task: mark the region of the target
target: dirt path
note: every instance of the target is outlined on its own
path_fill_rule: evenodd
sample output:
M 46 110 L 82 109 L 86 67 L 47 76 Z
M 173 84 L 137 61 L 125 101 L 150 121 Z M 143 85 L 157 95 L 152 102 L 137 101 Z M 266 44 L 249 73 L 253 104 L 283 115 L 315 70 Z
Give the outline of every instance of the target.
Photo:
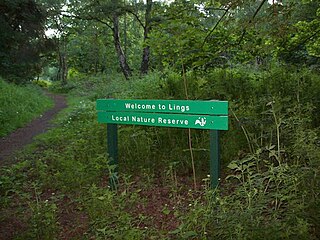
M 0 166 L 7 165 L 14 162 L 13 156 L 16 150 L 20 150 L 26 145 L 31 143 L 36 135 L 43 133 L 49 129 L 51 125 L 50 120 L 61 110 L 68 106 L 67 105 L 65 97 L 60 95 L 56 95 L 48 93 L 47 95 L 51 97 L 54 101 L 54 107 L 46 112 L 40 117 L 34 120 L 30 123 L 24 127 L 18 129 L 14 132 L 4 138 L 0 138 Z

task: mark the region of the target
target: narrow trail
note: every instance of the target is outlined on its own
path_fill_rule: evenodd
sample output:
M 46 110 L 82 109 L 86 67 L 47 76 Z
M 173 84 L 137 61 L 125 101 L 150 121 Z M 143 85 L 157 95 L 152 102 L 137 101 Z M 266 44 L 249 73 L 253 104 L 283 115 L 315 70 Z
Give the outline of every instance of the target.
M 48 93 L 46 94 L 54 100 L 54 107 L 49 110 L 39 117 L 35 119 L 24 127 L 18 129 L 9 135 L 3 138 L 0 138 L 0 166 L 9 165 L 15 162 L 13 157 L 15 152 L 21 149 L 28 144 L 32 143 L 34 137 L 38 135 L 47 131 L 51 126 L 50 122 L 57 113 L 68 106 L 67 105 L 66 99 L 64 96 Z

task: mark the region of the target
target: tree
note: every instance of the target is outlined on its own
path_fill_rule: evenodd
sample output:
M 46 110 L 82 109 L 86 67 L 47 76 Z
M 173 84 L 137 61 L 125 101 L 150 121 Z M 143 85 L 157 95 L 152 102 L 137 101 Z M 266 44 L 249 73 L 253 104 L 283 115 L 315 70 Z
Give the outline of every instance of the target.
M 69 13 L 69 17 L 71 17 L 75 20 L 81 20 L 94 21 L 102 24 L 112 31 L 113 42 L 118 59 L 120 67 L 126 79 L 129 79 L 132 74 L 132 71 L 129 65 L 122 46 L 121 42 L 120 33 L 119 18 L 125 13 L 122 2 L 116 0 L 96 1 L 86 0 L 88 1 L 81 1 L 80 5 L 74 4 L 73 7 L 72 12 Z
M 291 24 L 287 32 L 286 36 L 283 40 L 279 45 L 279 51 L 277 51 L 277 56 L 286 62 L 292 64 L 296 64 L 300 65 L 305 64 L 309 65 L 312 64 L 318 64 L 320 55 L 319 47 L 320 43 L 320 17 L 319 13 L 320 7 L 320 3 L 317 1 L 303 1 L 301 2 L 296 2 L 292 3 L 291 18 L 290 17 Z
M 46 18 L 46 12 L 33 0 L 2 0 L 0 4 L 0 75 L 10 81 L 20 82 L 24 82 L 36 76 L 41 70 L 41 57 L 45 52 L 50 51 L 53 47 L 53 42 L 46 38 L 44 33 Z
M 70 34 L 68 38 L 67 50 L 68 54 L 68 64 L 70 68 L 73 68 L 80 72 L 90 74 L 96 74 L 105 71 L 107 64 L 106 60 L 108 59 L 110 61 L 113 57 L 106 49 L 106 45 L 110 44 L 109 40 L 110 36 L 105 32 L 105 28 L 98 23 L 94 22 L 87 22 L 83 24 L 83 28 L 79 29 Z M 114 61 L 111 62 L 114 64 Z M 80 28 L 80 26 L 77 27 Z
M 135 12 L 129 10 L 129 12 L 133 14 L 136 18 L 142 27 L 143 29 L 143 44 L 144 46 L 142 52 L 142 58 L 140 68 L 140 74 L 142 75 L 147 74 L 149 70 L 150 58 L 150 47 L 148 42 L 149 34 L 151 30 L 152 22 L 152 15 L 151 17 L 153 2 L 152 0 L 147 0 L 146 3 L 145 8 L 145 12 L 144 23 Z
M 319 8 L 319 2 L 310 0 L 302 1 L 295 0 L 277 1 L 272 2 L 265 0 L 254 1 L 234 0 L 208 1 L 194 0 L 177 0 L 169 4 L 156 9 L 160 23 L 154 26 L 149 41 L 154 54 L 153 58 L 163 66 L 171 66 L 181 69 L 181 65 L 190 68 L 206 69 L 218 66 L 229 66 L 235 64 L 247 64 L 264 65 L 270 60 L 290 62 L 307 62 L 306 59 L 315 59 L 319 50 L 320 21 L 316 13 Z
M 149 42 L 153 51 L 154 57 L 157 63 L 163 66 L 169 66 L 181 69 L 182 65 L 187 68 L 197 67 L 218 60 L 220 53 L 226 48 L 221 44 L 229 38 L 225 30 L 220 27 L 215 29 L 214 37 L 211 36 L 207 38 L 207 44 L 203 45 L 210 26 L 216 24 L 216 18 L 212 21 L 212 16 L 201 10 L 202 6 L 192 1 L 178 0 L 168 5 L 157 8 L 158 12 L 158 24 L 154 25 Z
M 42 7 L 46 8 L 47 14 L 47 28 L 54 30 L 55 34 L 51 37 L 55 44 L 56 56 L 58 64 L 58 69 L 57 73 L 56 80 L 61 81 L 61 85 L 67 85 L 68 68 L 67 53 L 67 48 L 69 32 L 73 27 L 70 23 L 70 20 L 62 15 L 63 10 L 67 5 L 68 1 L 64 0 L 49 0 L 51 1 L 43 0 L 37 0 L 42 2 Z
M 72 2 L 73 6 L 69 16 L 77 20 L 81 19 L 83 20 L 94 21 L 107 27 L 112 33 L 114 48 L 117 55 L 120 68 L 127 80 L 132 76 L 133 69 L 130 66 L 126 49 L 127 51 L 127 32 L 125 32 L 125 40 L 123 41 L 121 37 L 121 24 L 127 25 L 127 13 L 132 16 L 131 20 L 136 20 L 143 29 L 142 35 L 140 29 L 135 29 L 131 32 L 131 36 L 138 36 L 143 38 L 143 43 L 142 58 L 140 66 L 140 73 L 145 75 L 148 71 L 149 65 L 150 48 L 147 41 L 149 32 L 150 32 L 152 19 L 151 18 L 152 4 L 153 4 L 152 0 L 148 0 L 146 4 L 128 1 L 108 0 L 100 1 L 84 0 L 80 2 Z M 145 10 L 144 17 L 142 21 L 141 12 Z M 124 42 L 125 47 L 122 46 Z
M 124 53 L 120 39 L 119 20 L 120 15 L 123 13 L 121 6 L 117 0 L 113 0 L 111 1 L 112 7 L 114 9 L 111 15 L 112 22 L 113 26 L 111 28 L 113 35 L 114 43 L 117 55 L 119 60 L 120 66 L 125 77 L 127 79 L 132 76 L 132 71 L 129 65 L 126 57 Z

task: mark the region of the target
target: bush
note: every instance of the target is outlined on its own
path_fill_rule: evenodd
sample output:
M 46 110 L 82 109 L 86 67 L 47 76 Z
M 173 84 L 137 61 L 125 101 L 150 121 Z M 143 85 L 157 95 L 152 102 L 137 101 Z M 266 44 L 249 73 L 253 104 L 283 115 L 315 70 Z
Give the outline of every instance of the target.
M 52 84 L 52 82 L 48 80 L 40 79 L 38 80 L 33 80 L 32 83 L 39 86 L 43 88 L 49 88 Z

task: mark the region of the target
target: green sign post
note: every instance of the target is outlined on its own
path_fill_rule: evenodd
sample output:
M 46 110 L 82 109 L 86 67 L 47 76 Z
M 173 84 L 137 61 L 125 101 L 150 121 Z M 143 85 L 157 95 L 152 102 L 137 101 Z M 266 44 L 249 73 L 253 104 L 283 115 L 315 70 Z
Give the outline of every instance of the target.
M 188 128 L 201 129 L 206 129 L 210 130 L 210 166 L 211 186 L 217 188 L 220 174 L 219 134 L 219 130 L 228 130 L 228 101 L 203 101 L 181 100 L 126 100 L 104 99 L 97 99 L 98 122 L 103 123 L 107 123 L 107 130 L 108 152 L 112 164 L 118 165 L 118 142 L 117 125 L 120 124 L 140 125 L 166 127 Z M 115 182 L 115 179 L 111 179 L 112 186 Z M 116 169 L 115 176 L 117 171 Z

